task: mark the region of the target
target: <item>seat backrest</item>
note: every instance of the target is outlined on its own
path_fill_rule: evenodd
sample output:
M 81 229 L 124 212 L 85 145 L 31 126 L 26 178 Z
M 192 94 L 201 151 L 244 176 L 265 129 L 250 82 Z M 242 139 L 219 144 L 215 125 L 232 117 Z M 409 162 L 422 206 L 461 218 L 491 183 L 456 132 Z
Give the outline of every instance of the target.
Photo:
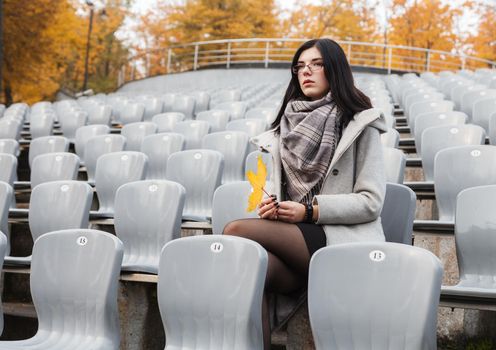
M 241 99 L 241 91 L 237 89 L 225 89 L 225 90 L 218 91 L 220 92 L 216 95 L 218 101 L 222 103 L 225 102 L 240 101 Z
M 210 125 L 207 121 L 199 120 L 186 120 L 181 122 L 176 123 L 173 129 L 173 132 L 178 133 L 184 136 L 185 141 L 184 150 L 201 148 L 202 138 L 210 132 Z
M 388 128 L 386 133 L 381 134 L 381 142 L 384 147 L 397 148 L 399 147 L 399 141 L 400 137 L 399 133 L 396 129 L 392 128 Z
M 489 130 L 489 118 L 492 113 L 496 112 L 496 97 L 491 98 L 485 98 L 477 100 L 473 103 L 473 107 L 472 109 L 473 113 L 472 118 L 473 123 L 479 125 L 485 129 L 488 134 Z
M 172 132 L 173 129 L 176 123 L 184 121 L 185 117 L 184 113 L 176 112 L 168 112 L 164 113 L 158 114 L 152 117 L 152 122 L 157 125 L 157 133 L 168 132 Z
M 480 90 L 472 91 L 468 91 L 462 95 L 461 104 L 461 111 L 465 112 L 470 118 L 474 117 L 473 116 L 473 111 L 474 103 L 478 100 L 482 99 L 495 98 L 496 100 L 496 89 L 482 89 Z
M 117 189 L 123 184 L 144 179 L 146 174 L 148 158 L 144 153 L 131 151 L 124 151 L 122 152 L 116 152 L 105 154 L 99 157 L 97 161 L 95 176 L 95 187 L 99 203 L 99 212 L 114 214 L 114 200 Z
M 442 150 L 437 153 L 434 163 L 434 185 L 437 205 L 439 210 L 439 220 L 454 221 L 456 198 L 461 190 L 471 187 L 496 184 L 496 147 L 489 145 L 481 145 L 479 146 L 463 146 L 453 147 Z
M 496 233 L 494 229 L 496 225 L 496 218 L 494 214 L 494 209 L 496 206 L 496 185 L 490 185 L 468 188 L 460 192 L 457 197 L 457 201 L 455 218 L 455 239 L 458 263 L 460 274 L 460 284 L 469 286 L 496 289 L 496 272 L 494 268 L 496 261 Z
M 417 93 L 413 93 L 406 96 L 405 101 L 405 110 L 408 111 L 410 106 L 414 103 L 419 102 L 421 102 L 429 100 L 429 101 L 442 100 L 444 99 L 444 94 L 440 92 L 435 92 L 431 91 L 429 92 Z
M 147 122 L 151 121 L 152 117 L 162 112 L 163 106 L 163 100 L 159 98 L 155 97 L 148 96 L 139 100 L 144 104 L 145 107 L 143 121 Z
M 212 201 L 215 190 L 221 183 L 224 164 L 223 156 L 220 152 L 212 150 L 188 150 L 174 153 L 169 156 L 167 167 L 166 176 L 168 180 L 177 182 L 183 185 L 186 190 L 186 196 L 183 217 L 188 219 L 205 220 L 211 217 Z
M 242 131 L 248 133 L 249 137 L 253 137 L 258 135 L 262 133 L 266 130 L 266 124 L 265 120 L 259 119 L 241 119 L 237 120 L 233 120 L 228 123 L 225 130 L 232 131 Z
M 389 350 L 402 349 L 406 350 L 429 349 L 436 349 L 436 332 L 437 314 L 443 270 L 441 262 L 435 255 L 424 249 L 403 244 L 382 242 L 361 242 L 335 245 L 322 248 L 313 255 L 309 268 L 308 301 L 309 316 L 316 349 L 378 349 Z
M 250 109 L 246 112 L 245 117 L 247 119 L 261 119 L 266 121 L 267 127 L 270 126 L 275 119 L 277 115 L 277 110 L 274 108 L 265 108 L 257 107 L 259 108 L 254 108 Z
M 269 153 L 256 150 L 249 153 L 246 158 L 245 167 L 244 179 L 247 179 L 246 175 L 248 171 L 251 171 L 257 174 L 258 158 L 260 155 L 267 169 L 267 180 L 269 179 L 271 174 L 272 174 L 272 157 Z
M 156 133 L 157 125 L 151 122 L 137 122 L 124 125 L 120 132 L 122 136 L 126 137 L 126 143 L 124 149 L 128 151 L 140 151 L 142 142 L 145 137 L 152 134 Z
M 406 156 L 402 150 L 395 148 L 387 147 L 383 147 L 383 150 L 385 166 L 386 181 L 394 183 L 403 183 L 406 163 Z
M 387 242 L 401 243 L 405 244 L 412 245 L 413 223 L 415 218 L 416 206 L 416 196 L 415 192 L 405 185 L 393 183 L 386 183 L 386 192 L 383 207 L 381 213 L 381 220 L 384 233 Z
M 31 141 L 29 149 L 29 153 L 28 157 L 30 168 L 33 161 L 36 156 L 47 153 L 62 152 L 67 152 L 69 148 L 69 140 L 62 136 L 43 136 L 45 137 L 40 137 Z
M 244 118 L 247 108 L 247 103 L 243 101 L 235 101 L 231 102 L 225 102 L 215 105 L 215 109 L 225 110 L 229 112 L 230 114 L 230 120 L 235 120 L 239 119 Z
M 20 153 L 19 142 L 14 139 L 0 139 L 0 153 L 5 153 L 13 155 L 17 157 L 18 157 Z
M 473 84 L 473 83 L 469 85 L 461 85 L 454 88 L 453 88 L 451 96 L 452 97 L 452 101 L 454 101 L 456 110 L 461 110 L 461 108 L 462 98 L 464 94 L 471 91 L 475 91 L 482 90 L 488 88 L 484 85 L 480 84 Z
M 114 235 L 101 231 L 85 229 L 76 229 L 51 232 L 44 235 L 34 242 L 30 278 L 31 294 L 38 318 L 39 330 L 55 334 L 59 337 L 78 337 L 79 345 L 86 345 L 86 348 L 103 348 L 111 350 L 119 350 L 119 318 L 117 298 L 120 270 L 123 253 L 122 243 Z
M 87 140 L 86 145 L 84 149 L 84 163 L 86 167 L 87 173 L 88 181 L 93 182 L 95 177 L 96 167 L 98 158 L 103 155 L 109 153 L 122 151 L 124 149 L 126 141 L 125 137 L 121 135 L 111 134 L 106 135 L 99 135 L 92 137 Z
M 6 235 L 7 241 L 7 255 L 10 251 L 10 235 L 8 219 L 9 211 L 12 201 L 14 196 L 12 187 L 8 183 L 0 181 L 0 232 Z
M 421 151 L 421 140 L 422 132 L 429 127 L 445 125 L 458 125 L 465 124 L 468 118 L 466 114 L 462 112 L 456 111 L 452 111 L 448 112 L 429 112 L 418 115 L 416 119 L 414 133 L 416 152 L 420 157 Z
M 5 154 L 1 153 L 0 156 L 0 181 L 5 182 L 11 186 L 13 186 L 14 182 L 17 178 L 17 168 L 18 162 L 16 157 L 10 154 Z
M 39 155 L 33 161 L 30 176 L 31 189 L 41 183 L 52 181 L 67 180 L 77 180 L 80 161 L 78 156 L 72 153 L 66 152 L 60 152 L 56 153 L 51 153 Z
M 261 305 L 268 258 L 265 250 L 257 242 L 233 236 L 209 235 L 211 236 L 196 236 L 177 239 L 165 244 L 161 254 L 158 281 L 158 303 L 166 335 L 166 349 L 179 349 L 196 348 L 200 343 L 204 349 L 234 349 L 238 350 L 259 349 L 263 347 L 261 320 Z
M 248 151 L 248 136 L 245 132 L 235 131 L 224 131 L 206 135 L 203 137 L 202 146 L 203 149 L 210 149 L 218 151 L 224 155 L 224 169 L 222 179 L 222 183 L 226 183 L 234 181 L 242 181 L 244 178 L 245 159 Z
M 127 124 L 137 122 L 141 122 L 143 119 L 145 108 L 144 104 L 137 102 L 131 102 L 127 101 L 124 105 L 119 114 L 119 122 L 124 125 Z
M 89 125 L 110 125 L 112 113 L 112 106 L 108 104 L 97 104 L 89 113 L 87 123 Z
M 210 101 L 211 98 L 209 93 L 208 93 L 204 91 L 196 91 L 189 94 L 190 95 L 195 99 L 195 105 L 194 114 L 197 115 L 201 112 L 209 109 Z
M 50 110 L 51 111 L 42 111 L 38 113 L 31 113 L 30 124 L 30 130 L 31 138 L 34 139 L 41 137 L 49 136 L 53 134 L 53 126 L 55 117 L 54 112 Z
M 19 138 L 22 127 L 21 121 L 10 118 L 4 117 L 0 120 L 0 139 L 11 139 L 18 140 Z
M 200 112 L 196 115 L 196 120 L 201 120 L 209 122 L 211 129 L 210 131 L 213 132 L 225 131 L 228 122 L 230 118 L 229 112 L 224 110 L 213 109 L 213 110 L 204 111 Z
M 109 134 L 111 129 L 106 125 L 101 125 L 95 124 L 97 125 L 89 125 L 78 128 L 75 134 L 75 150 L 76 154 L 81 158 L 79 159 L 84 159 L 84 150 L 87 142 L 90 138 L 95 136 Z
M 413 103 L 410 108 L 408 119 L 408 123 L 411 130 L 415 130 L 415 124 L 417 116 L 423 113 L 430 112 L 445 112 L 452 111 L 454 107 L 454 103 L 451 101 L 429 100 L 431 101 L 419 102 Z
M 213 197 L 212 208 L 212 230 L 213 234 L 222 234 L 225 226 L 228 222 L 239 219 L 250 218 L 258 218 L 257 211 L 247 212 L 248 204 L 248 199 L 252 191 L 252 187 L 248 181 L 237 181 L 221 185 L 216 190 Z
M 170 154 L 184 150 L 184 135 L 170 132 L 172 133 L 162 133 L 149 135 L 144 138 L 141 147 L 141 151 L 148 156 L 148 167 L 146 175 L 146 179 L 166 180 L 167 161 Z
M 72 109 L 59 115 L 59 119 L 61 126 L 62 132 L 65 137 L 69 139 L 70 142 L 75 142 L 75 136 L 77 129 L 85 125 L 86 125 L 88 117 L 88 112 L 81 110 L 76 110 Z
M 496 145 L 496 111 L 490 115 L 488 125 L 489 123 L 489 136 L 490 144 L 492 145 Z
M 171 109 L 172 112 L 179 112 L 185 115 L 185 120 L 189 120 L 193 118 L 193 115 L 196 101 L 193 97 L 185 95 L 175 95 Z
M 483 128 L 479 126 L 471 124 L 464 125 L 446 125 L 431 127 L 424 130 L 422 134 L 422 149 L 421 151 L 422 165 L 424 172 L 424 177 L 426 181 L 434 181 L 434 162 L 436 154 L 443 149 L 456 146 L 469 145 L 482 145 L 485 141 L 485 132 Z
M 54 181 L 40 184 L 32 189 L 29 207 L 29 226 L 34 241 L 41 235 L 51 231 L 76 228 L 88 228 L 89 212 L 93 196 L 93 190 L 87 183 L 79 181 Z
M 114 207 L 115 211 L 114 222 L 116 234 L 124 244 L 124 250 L 123 269 L 153 273 L 158 273 L 158 267 L 160 252 L 165 243 L 180 236 L 181 230 L 181 221 L 184 203 L 185 191 L 183 186 L 174 182 L 163 180 L 147 180 L 128 183 L 123 185 L 117 190 Z

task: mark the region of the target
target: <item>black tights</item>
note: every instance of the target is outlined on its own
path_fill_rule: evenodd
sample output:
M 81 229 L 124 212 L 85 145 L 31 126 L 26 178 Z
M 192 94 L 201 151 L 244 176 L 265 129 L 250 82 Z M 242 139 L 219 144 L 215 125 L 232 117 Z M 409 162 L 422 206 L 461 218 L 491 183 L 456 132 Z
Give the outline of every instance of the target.
M 228 223 L 224 229 L 224 234 L 237 236 L 247 238 L 257 242 L 267 250 L 268 256 L 268 266 L 265 284 L 265 289 L 262 307 L 262 315 L 264 346 L 264 350 L 269 350 L 271 346 L 271 338 L 268 299 L 267 293 L 280 293 L 285 294 L 293 292 L 301 288 L 306 285 L 310 255 L 301 231 L 296 225 L 282 222 L 262 219 L 242 219 Z

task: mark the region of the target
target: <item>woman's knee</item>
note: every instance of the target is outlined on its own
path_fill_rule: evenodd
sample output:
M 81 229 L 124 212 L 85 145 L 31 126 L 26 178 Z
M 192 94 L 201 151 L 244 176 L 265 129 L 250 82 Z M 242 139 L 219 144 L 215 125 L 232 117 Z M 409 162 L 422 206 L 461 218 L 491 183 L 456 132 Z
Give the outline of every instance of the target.
M 235 220 L 226 224 L 223 230 L 223 234 L 225 235 L 229 235 L 242 236 L 244 231 L 243 229 L 244 225 L 243 220 Z

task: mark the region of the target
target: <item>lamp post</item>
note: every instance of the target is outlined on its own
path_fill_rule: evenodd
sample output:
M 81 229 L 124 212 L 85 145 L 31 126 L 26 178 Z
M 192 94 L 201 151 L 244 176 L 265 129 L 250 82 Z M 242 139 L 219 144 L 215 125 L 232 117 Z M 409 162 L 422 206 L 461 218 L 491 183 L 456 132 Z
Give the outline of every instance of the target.
M 92 29 L 93 21 L 94 9 L 94 5 L 92 1 L 88 0 L 86 0 L 86 3 L 90 9 L 89 23 L 87 39 L 86 48 L 85 59 L 84 74 L 84 78 L 82 90 L 83 92 L 87 90 L 88 74 L 89 55 L 90 47 L 90 40 Z

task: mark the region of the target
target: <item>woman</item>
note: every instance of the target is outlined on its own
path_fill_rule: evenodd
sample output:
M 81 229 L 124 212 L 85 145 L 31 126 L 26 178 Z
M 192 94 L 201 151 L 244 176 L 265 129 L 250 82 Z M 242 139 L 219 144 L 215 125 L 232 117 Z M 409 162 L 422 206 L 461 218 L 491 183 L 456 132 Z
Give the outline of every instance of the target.
M 292 77 L 283 100 L 282 106 L 270 130 L 252 140 L 262 151 L 271 153 L 273 160 L 270 190 L 275 196 L 263 199 L 259 207 L 259 219 L 247 219 L 234 221 L 226 225 L 224 234 L 240 236 L 257 241 L 267 250 L 269 259 L 262 313 L 265 349 L 270 349 L 270 329 L 267 292 L 287 294 L 306 287 L 309 262 L 313 253 L 326 245 L 358 241 L 384 241 L 380 217 L 385 191 L 385 180 L 380 132 L 386 132 L 386 124 L 380 111 L 372 108 L 369 98 L 355 87 L 350 66 L 342 49 L 337 43 L 329 39 L 316 39 L 304 43 L 295 53 L 292 64 Z

